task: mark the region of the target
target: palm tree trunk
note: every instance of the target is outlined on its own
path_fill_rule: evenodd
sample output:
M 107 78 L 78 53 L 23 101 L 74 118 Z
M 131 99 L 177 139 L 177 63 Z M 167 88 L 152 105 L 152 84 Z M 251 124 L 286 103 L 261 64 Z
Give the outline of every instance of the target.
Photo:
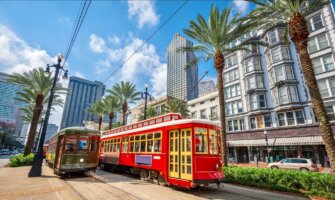
M 100 115 L 99 120 L 99 132 L 101 129 L 102 121 L 103 121 L 102 117 Z
M 223 52 L 219 52 L 215 55 L 214 62 L 214 66 L 217 72 L 217 79 L 218 91 L 220 110 L 220 129 L 221 143 L 219 140 L 220 146 L 220 150 L 222 158 L 222 163 L 223 161 L 224 166 L 228 166 L 227 153 L 226 131 L 225 116 L 225 110 L 224 91 L 223 73 L 224 65 L 224 57 L 222 53 Z
M 298 52 L 305 81 L 307 85 L 310 95 L 312 104 L 317 116 L 322 137 L 325 144 L 325 148 L 331 165 L 332 172 L 335 176 L 335 141 L 334 137 L 324 106 L 323 100 L 320 93 L 317 83 L 311 59 L 309 54 L 307 50 L 308 48 L 307 43 L 309 34 L 306 21 L 302 15 L 296 14 L 289 22 L 289 30 L 292 41 L 294 42 Z
M 30 129 L 28 135 L 27 141 L 24 152 L 24 156 L 26 156 L 29 154 L 30 154 L 34 144 L 34 139 L 36 134 L 37 124 L 38 126 L 40 116 L 43 109 L 43 101 L 44 97 L 42 94 L 38 94 L 35 101 L 35 106 L 32 118 Z
M 123 126 L 124 126 L 126 122 L 126 117 L 127 107 L 128 109 L 127 101 L 124 101 L 122 105 L 123 119 L 123 124 L 122 122 Z
M 109 121 L 110 119 L 109 124 L 109 129 L 112 129 L 112 125 L 113 121 L 112 123 L 114 116 L 114 112 L 111 112 L 109 115 Z

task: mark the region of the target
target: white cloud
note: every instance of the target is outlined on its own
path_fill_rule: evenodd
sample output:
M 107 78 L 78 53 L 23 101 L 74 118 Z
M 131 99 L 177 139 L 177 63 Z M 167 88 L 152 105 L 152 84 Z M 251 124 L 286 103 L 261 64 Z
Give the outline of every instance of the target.
M 100 60 L 97 64 L 96 69 L 96 73 L 99 75 L 104 74 L 105 78 L 109 74 L 116 70 L 119 66 L 131 56 L 133 56 L 123 65 L 123 67 L 109 80 L 113 83 L 117 83 L 121 81 L 131 81 L 139 87 L 145 83 L 151 85 L 153 96 L 160 96 L 166 94 L 166 76 L 167 68 L 165 63 L 161 63 L 160 58 L 157 53 L 154 45 L 150 44 L 144 44 L 143 40 L 139 38 L 134 37 L 132 33 L 129 33 L 129 38 L 122 47 L 114 48 L 106 46 L 106 50 L 103 52 L 106 56 L 104 60 Z M 132 55 L 143 43 L 144 45 L 138 53 Z
M 247 11 L 249 4 L 250 3 L 244 0 L 234 0 L 233 2 L 234 6 L 240 13 L 245 13 L 243 12 Z
M 114 35 L 114 36 L 109 37 L 108 40 L 110 43 L 116 46 L 120 45 L 121 41 L 121 37 L 120 39 L 119 37 Z
M 137 24 L 139 28 L 141 28 L 146 24 L 150 26 L 154 26 L 154 25 L 158 24 L 159 20 L 159 15 L 157 15 L 154 6 L 154 2 L 152 1 L 140 1 L 128 0 L 128 18 L 131 19 L 134 17 L 136 18 Z
M 0 71 L 6 73 L 11 74 L 15 72 L 20 73 L 27 72 L 35 68 L 44 67 L 49 63 L 50 64 L 56 63 L 56 56 L 52 57 L 48 54 L 46 50 L 39 49 L 31 47 L 27 42 L 20 38 L 11 30 L 7 26 L 0 24 Z M 55 107 L 56 110 L 52 112 L 49 123 L 54 123 L 58 125 L 60 124 L 63 108 L 59 107 Z M 61 80 L 62 85 L 67 87 L 67 81 Z M 61 98 L 65 99 L 65 95 Z
M 89 45 L 91 50 L 95 52 L 100 53 L 104 52 L 106 47 L 105 46 L 105 41 L 100 37 L 94 34 L 91 34 L 90 36 L 90 40 Z
M 77 71 L 74 73 L 74 77 L 75 75 L 76 77 L 86 79 L 86 77 L 81 73 Z

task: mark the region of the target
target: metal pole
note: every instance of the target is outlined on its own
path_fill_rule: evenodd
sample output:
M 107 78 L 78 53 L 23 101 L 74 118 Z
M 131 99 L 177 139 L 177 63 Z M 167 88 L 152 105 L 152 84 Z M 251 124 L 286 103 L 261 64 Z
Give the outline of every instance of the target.
M 267 134 L 265 134 L 266 145 L 267 155 L 267 163 L 269 163 L 269 158 L 270 160 L 269 154 L 268 141 Z
M 34 152 L 36 152 L 38 144 L 39 144 L 39 140 L 41 135 L 41 131 L 43 126 L 42 127 L 44 120 L 42 120 L 40 126 L 38 137 L 35 143 L 34 150 Z
M 53 66 L 57 69 L 56 70 L 52 87 L 50 93 L 49 99 L 45 116 L 45 118 L 43 123 L 43 127 L 39 143 L 37 152 L 36 152 L 33 160 L 33 164 L 28 175 L 28 177 L 34 177 L 41 176 L 42 171 L 43 153 L 43 146 L 49 118 L 51 109 L 52 107 L 53 98 L 55 90 L 55 88 L 59 72 L 60 69 L 62 68 L 60 64 L 62 60 L 61 58 L 58 58 L 58 64 Z
M 145 102 L 144 115 L 144 121 L 146 119 L 147 107 L 147 99 L 148 91 L 148 87 L 146 87 L 145 94 Z

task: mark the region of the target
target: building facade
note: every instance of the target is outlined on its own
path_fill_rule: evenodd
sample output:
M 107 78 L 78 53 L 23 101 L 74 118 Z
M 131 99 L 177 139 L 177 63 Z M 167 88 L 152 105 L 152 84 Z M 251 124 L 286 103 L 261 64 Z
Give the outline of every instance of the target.
M 203 96 L 207 94 L 213 93 L 216 89 L 215 84 L 213 80 L 208 80 L 206 81 L 202 81 L 198 83 L 198 91 L 199 95 L 198 95 L 199 97 Z
M 157 99 L 153 99 L 147 102 L 147 107 L 152 107 L 156 110 L 156 114 L 159 115 L 164 114 L 165 112 L 166 105 L 168 100 L 173 99 L 173 97 L 168 96 L 164 96 Z M 130 108 L 130 112 L 129 119 L 127 120 L 129 123 L 130 124 L 135 123 L 139 121 L 140 116 L 142 116 L 144 112 L 144 101 L 142 101 L 139 105 L 131 109 Z
M 93 121 L 97 122 L 99 120 L 92 113 L 87 112 L 87 108 L 95 102 L 103 97 L 105 90 L 105 86 L 103 83 L 96 81 L 91 81 L 76 77 L 70 77 L 69 86 L 69 90 L 64 108 L 61 125 L 61 129 L 72 126 L 82 126 L 83 121 Z
M 0 128 L 0 132 L 4 132 L 8 133 L 17 140 L 23 144 L 24 144 L 25 139 L 27 132 L 23 132 L 22 129 L 23 125 L 23 121 L 21 117 L 23 113 L 20 108 L 21 108 L 25 105 L 14 98 L 18 97 L 16 93 L 22 90 L 22 86 L 15 84 L 6 82 L 9 76 L 8 74 L 2 73 L 0 71 Z
M 195 59 L 194 53 L 190 52 L 181 52 L 180 48 L 184 47 L 188 47 L 193 45 L 191 41 L 188 40 L 184 37 L 178 33 L 174 35 L 172 42 L 169 45 L 167 51 L 167 95 L 176 98 L 183 100 L 190 100 L 198 97 L 198 89 L 197 85 L 198 77 L 198 68 L 197 64 L 191 64 Z
M 292 42 L 286 43 L 284 38 L 285 30 L 285 25 L 278 25 L 270 29 L 253 31 L 241 37 L 236 43 L 248 40 L 259 40 L 266 41 L 269 45 L 265 47 L 254 45 L 249 46 L 250 51 L 238 51 L 229 55 L 225 55 L 225 68 L 224 73 L 225 89 L 226 123 L 229 152 L 229 160 L 237 162 L 253 162 L 257 159 L 263 161 L 267 160 L 267 144 L 269 148 L 270 161 L 277 161 L 286 157 L 299 157 L 312 158 L 322 165 L 327 165 L 327 157 L 319 129 L 302 72 L 296 49 Z M 329 5 L 315 12 L 307 17 L 310 34 L 308 45 L 308 50 L 311 57 L 319 88 L 324 101 L 328 117 L 335 132 L 335 71 L 334 58 L 335 48 L 334 15 L 333 8 Z M 189 108 L 193 117 L 210 116 L 214 107 L 218 106 L 217 92 L 212 95 L 207 95 L 196 100 L 188 102 Z
M 45 141 L 49 140 L 51 137 L 57 133 L 58 133 L 58 129 L 59 127 L 55 124 L 48 124 L 48 125 L 45 137 Z

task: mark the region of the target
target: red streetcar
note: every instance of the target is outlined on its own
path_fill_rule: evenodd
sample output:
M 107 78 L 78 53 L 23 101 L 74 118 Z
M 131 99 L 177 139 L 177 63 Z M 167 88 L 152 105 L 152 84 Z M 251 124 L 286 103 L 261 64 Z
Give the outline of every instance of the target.
M 208 120 L 192 119 L 182 119 L 179 114 L 172 113 L 168 114 L 146 120 L 104 132 L 101 138 L 100 153 L 100 163 L 102 168 L 111 168 L 132 171 L 130 172 L 140 174 L 141 179 L 154 181 L 165 184 L 185 187 L 190 188 L 198 186 L 204 186 L 211 183 L 216 183 L 219 185 L 223 181 L 224 175 L 222 171 L 222 164 L 219 154 L 219 138 L 217 133 L 218 127 L 213 123 Z

